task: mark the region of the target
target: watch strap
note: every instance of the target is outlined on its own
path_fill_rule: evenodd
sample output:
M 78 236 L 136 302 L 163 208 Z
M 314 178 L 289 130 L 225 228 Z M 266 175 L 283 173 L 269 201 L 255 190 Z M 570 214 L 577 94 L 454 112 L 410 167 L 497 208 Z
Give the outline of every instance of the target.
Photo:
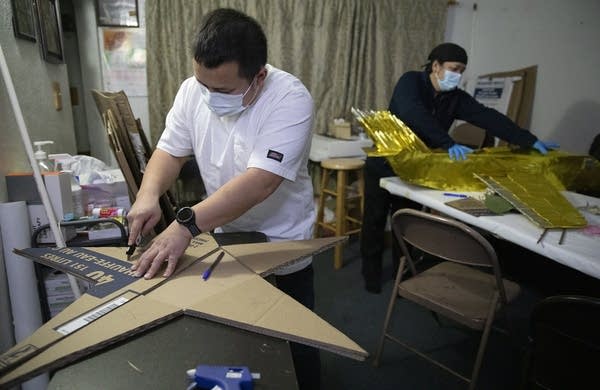
M 194 237 L 202 233 L 202 232 L 199 228 L 194 221 L 192 221 L 186 224 L 185 225 Z

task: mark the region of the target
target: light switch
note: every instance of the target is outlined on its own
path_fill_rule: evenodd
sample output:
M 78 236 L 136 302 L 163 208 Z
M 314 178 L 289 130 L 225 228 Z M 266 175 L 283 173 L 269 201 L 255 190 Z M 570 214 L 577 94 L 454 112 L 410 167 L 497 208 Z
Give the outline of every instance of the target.
M 61 92 L 60 83 L 56 82 L 52 82 L 53 97 L 54 105 L 56 110 L 58 111 L 62 110 L 62 96 Z

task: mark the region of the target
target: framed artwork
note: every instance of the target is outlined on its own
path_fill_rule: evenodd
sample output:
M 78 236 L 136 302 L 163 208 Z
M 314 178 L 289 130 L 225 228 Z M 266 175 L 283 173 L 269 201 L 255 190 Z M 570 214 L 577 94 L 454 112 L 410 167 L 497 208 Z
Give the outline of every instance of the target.
M 138 0 L 96 0 L 97 10 L 97 18 L 98 26 L 107 27 L 139 27 L 138 6 Z
M 16 37 L 28 40 L 35 42 L 36 40 L 34 11 L 31 0 L 11 0 L 13 15 L 13 28 Z
M 58 64 L 63 63 L 64 61 L 60 15 L 58 0 L 35 0 L 39 29 L 39 38 L 41 45 L 42 55 L 45 61 Z

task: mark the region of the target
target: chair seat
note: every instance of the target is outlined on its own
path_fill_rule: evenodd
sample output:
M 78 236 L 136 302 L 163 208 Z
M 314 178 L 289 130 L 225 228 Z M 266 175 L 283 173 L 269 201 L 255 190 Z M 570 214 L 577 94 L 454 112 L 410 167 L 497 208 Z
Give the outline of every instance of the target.
M 473 329 L 483 329 L 496 288 L 494 274 L 488 274 L 473 268 L 452 262 L 442 262 L 400 283 L 398 291 L 399 295 L 458 322 Z M 507 298 L 509 302 L 517 296 L 520 290 L 519 285 L 503 278 Z

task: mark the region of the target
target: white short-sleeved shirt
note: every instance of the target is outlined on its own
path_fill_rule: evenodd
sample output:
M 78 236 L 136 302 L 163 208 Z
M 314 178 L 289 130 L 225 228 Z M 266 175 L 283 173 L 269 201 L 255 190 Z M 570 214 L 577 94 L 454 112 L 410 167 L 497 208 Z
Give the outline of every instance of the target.
M 213 113 L 204 102 L 198 81 L 193 77 L 186 79 L 182 84 L 177 94 L 173 105 L 166 118 L 166 127 L 156 147 L 178 158 L 194 154 L 206 189 L 209 196 L 234 177 L 243 173 L 250 167 L 259 168 L 276 174 L 284 178 L 278 189 L 265 200 L 252 208 L 239 218 L 221 227 L 221 231 L 259 231 L 265 233 L 271 241 L 311 238 L 315 219 L 312 182 L 308 174 L 308 162 L 313 116 L 313 101 L 307 89 L 295 76 L 267 64 L 267 77 L 258 98 L 240 114 L 229 117 L 220 117 Z M 279 274 L 287 274 L 303 268 L 311 262 L 309 258 L 280 270 Z

